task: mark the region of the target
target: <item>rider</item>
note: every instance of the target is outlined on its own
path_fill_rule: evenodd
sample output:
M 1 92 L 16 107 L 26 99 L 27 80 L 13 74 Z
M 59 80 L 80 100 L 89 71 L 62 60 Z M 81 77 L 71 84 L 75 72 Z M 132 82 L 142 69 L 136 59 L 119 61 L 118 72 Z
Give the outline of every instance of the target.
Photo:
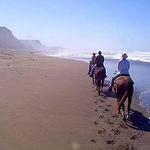
M 93 54 L 91 63 L 94 64 L 95 64 L 96 54 L 94 52 Z
M 95 64 L 96 55 L 97 54 L 93 53 L 89 66 L 88 76 L 90 73 L 92 68 Z
M 122 59 L 118 61 L 117 67 L 118 69 L 117 73 L 114 75 L 111 81 L 111 85 L 109 86 L 108 91 L 112 91 L 112 88 L 114 84 L 115 79 L 120 76 L 130 76 L 129 73 L 130 63 L 127 59 L 128 55 L 125 53 L 122 54 Z
M 90 77 L 93 77 L 93 72 L 94 74 L 95 67 L 103 67 L 104 69 L 104 73 L 105 77 L 107 77 L 106 74 L 106 70 L 104 66 L 104 55 L 103 57 L 101 50 L 100 52 L 99 50 L 98 55 L 95 60 L 95 64 L 91 70 Z

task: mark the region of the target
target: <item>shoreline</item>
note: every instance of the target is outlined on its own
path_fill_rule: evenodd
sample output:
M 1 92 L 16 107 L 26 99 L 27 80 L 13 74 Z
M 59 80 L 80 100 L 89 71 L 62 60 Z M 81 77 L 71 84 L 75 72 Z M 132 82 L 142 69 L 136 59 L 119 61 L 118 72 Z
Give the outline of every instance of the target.
M 137 94 L 133 96 L 136 97 L 136 99 L 135 97 L 138 107 L 139 105 L 140 111 L 142 109 L 145 115 L 149 118 L 150 118 L 150 108 L 146 108 L 148 107 L 146 106 L 142 103 L 140 99 L 140 95 L 141 91 L 140 92 L 138 88 L 136 92 L 134 89 L 134 94 Z M 52 56 L 44 55 L 42 56 L 51 57 L 63 59 L 69 60 L 78 61 L 82 63 L 88 64 L 88 62 L 84 61 L 81 57 L 81 59 L 76 57 L 74 58 L 75 57 L 71 58 L 63 57 Z M 149 64 L 148 63 L 150 64 L 150 62 L 146 62 L 138 61 L 130 60 L 133 62 L 137 63 L 141 62 L 145 64 Z M 119 59 L 107 59 L 106 57 L 106 60 L 108 60 L 115 61 L 113 60 L 117 61 Z M 107 78 L 106 81 L 110 82 L 109 78 L 108 80 Z M 143 105 L 140 104 L 141 102 L 142 104 Z M 134 88 L 136 88 L 135 86 Z M 88 71 L 88 68 L 87 69 Z
M 21 149 L 24 150 L 28 149 L 45 150 L 49 149 L 56 150 L 60 149 L 63 150 L 80 150 L 84 149 L 89 150 L 111 150 L 115 149 L 122 150 L 133 147 L 134 149 L 139 148 L 146 150 L 150 148 L 149 142 L 150 134 L 149 136 L 150 129 L 148 128 L 147 119 L 144 113 L 138 107 L 135 99 L 131 107 L 132 109 L 131 120 L 127 122 L 123 122 L 121 117 L 116 112 L 116 98 L 108 97 L 102 94 L 99 97 L 90 79 L 87 75 L 88 64 L 74 60 L 69 60 L 61 58 L 54 58 L 49 56 L 29 55 L 13 55 L 12 57 L 0 56 L 1 78 L 0 77 L 1 88 L 0 93 L 1 97 L 0 102 L 0 133 L 0 149 L 10 150 L 9 149 L 17 150 Z

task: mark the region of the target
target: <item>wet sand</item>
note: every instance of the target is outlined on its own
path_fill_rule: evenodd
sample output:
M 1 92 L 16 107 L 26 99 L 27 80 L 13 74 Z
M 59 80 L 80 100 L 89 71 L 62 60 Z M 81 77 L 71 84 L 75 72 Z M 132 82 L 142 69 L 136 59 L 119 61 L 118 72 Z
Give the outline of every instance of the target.
M 43 56 L 29 55 L 0 55 L 0 104 L 0 149 L 3 150 L 107 150 L 116 149 L 120 150 L 133 149 L 143 149 L 145 150 L 150 149 L 149 141 L 150 137 L 150 125 L 143 109 L 138 106 L 136 97 L 133 98 L 131 120 L 126 122 L 122 121 L 122 119 L 116 112 L 116 99 L 102 94 L 98 96 L 94 86 L 91 85 L 91 80 L 87 75 L 87 64 L 78 61 L 68 60 Z

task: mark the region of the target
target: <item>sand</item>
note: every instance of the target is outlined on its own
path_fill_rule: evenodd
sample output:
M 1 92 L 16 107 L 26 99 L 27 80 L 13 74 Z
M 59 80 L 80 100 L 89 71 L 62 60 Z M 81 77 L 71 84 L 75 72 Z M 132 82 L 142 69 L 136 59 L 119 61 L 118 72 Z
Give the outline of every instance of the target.
M 146 150 L 150 149 L 150 128 L 145 111 L 137 106 L 137 98 L 134 97 L 132 105 L 132 112 L 131 121 L 124 122 L 120 116 L 116 112 L 116 99 L 102 94 L 98 96 L 94 86 L 91 84 L 91 80 L 87 75 L 88 64 L 78 61 L 42 56 L 26 54 L 22 55 L 13 55 L 0 55 L 0 150 L 109 150 L 113 149 L 122 150 L 133 149 Z

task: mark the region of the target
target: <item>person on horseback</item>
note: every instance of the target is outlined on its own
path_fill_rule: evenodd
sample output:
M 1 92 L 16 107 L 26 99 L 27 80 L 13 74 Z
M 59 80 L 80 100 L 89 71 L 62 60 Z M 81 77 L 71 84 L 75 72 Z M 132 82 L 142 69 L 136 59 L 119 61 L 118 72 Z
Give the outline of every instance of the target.
M 96 55 L 97 54 L 93 53 L 91 60 L 89 64 L 89 68 L 88 75 L 90 74 L 92 68 L 95 64 Z
M 111 81 L 111 85 L 109 86 L 108 91 L 111 92 L 112 90 L 113 85 L 114 87 L 114 83 L 115 79 L 119 77 L 120 76 L 130 76 L 129 73 L 130 63 L 127 59 L 128 55 L 125 53 L 122 54 L 122 59 L 118 61 L 117 68 L 118 69 L 117 74 L 116 72 Z
M 104 55 L 103 57 L 101 50 L 100 52 L 99 50 L 98 55 L 95 60 L 95 64 L 92 68 L 90 73 L 90 77 L 93 77 L 93 74 L 96 67 L 100 67 L 98 68 L 102 67 L 104 70 L 104 77 L 106 78 L 107 77 L 106 74 L 106 70 L 104 66 Z
M 95 64 L 96 54 L 94 52 L 93 55 L 91 59 L 91 63 L 94 64 Z

